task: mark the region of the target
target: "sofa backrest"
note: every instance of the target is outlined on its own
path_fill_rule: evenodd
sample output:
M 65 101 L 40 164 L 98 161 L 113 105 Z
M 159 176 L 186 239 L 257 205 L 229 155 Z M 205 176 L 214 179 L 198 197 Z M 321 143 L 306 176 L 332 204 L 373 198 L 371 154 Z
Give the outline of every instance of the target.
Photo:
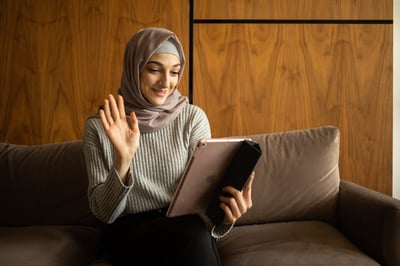
M 299 220 L 319 220 L 326 221 L 332 224 L 336 224 L 336 210 L 339 185 L 339 172 L 338 168 L 339 150 L 339 130 L 334 127 L 323 127 L 319 128 L 249 136 L 259 143 L 263 151 L 263 155 L 255 169 L 256 175 L 253 187 L 253 207 L 239 220 L 238 224 L 252 224 L 270 222 L 281 222 Z M 35 146 L 16 145 L 0 143 L 0 225 L 85 224 L 97 224 L 97 219 L 92 215 L 88 204 L 87 191 L 88 182 L 82 150 L 83 145 L 81 140 Z
M 82 140 L 32 146 L 19 145 L 0 143 L 0 225 L 6 226 L 60 224 L 81 224 L 94 225 L 98 222 L 91 213 L 88 202 L 87 191 L 88 182 L 82 150 L 83 146 Z
M 338 167 L 339 153 L 339 131 L 336 127 L 327 126 L 318 128 L 249 136 L 260 144 L 263 154 L 255 169 L 256 174 L 252 191 L 253 207 L 239 220 L 237 224 L 249 224 L 271 222 L 282 222 L 298 220 L 322 220 L 336 225 L 336 213 L 339 188 L 339 171 Z

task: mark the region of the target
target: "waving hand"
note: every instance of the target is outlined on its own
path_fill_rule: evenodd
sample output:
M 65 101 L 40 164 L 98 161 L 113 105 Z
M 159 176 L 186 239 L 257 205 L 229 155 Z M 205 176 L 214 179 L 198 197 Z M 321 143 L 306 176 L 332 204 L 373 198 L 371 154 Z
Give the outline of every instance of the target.
M 105 131 L 116 151 L 114 161 L 114 166 L 121 178 L 121 182 L 125 182 L 126 174 L 129 168 L 132 159 L 139 145 L 140 133 L 136 116 L 133 111 L 130 115 L 130 126 L 128 123 L 125 113 L 123 98 L 119 95 L 116 101 L 113 95 L 109 95 L 104 101 L 103 109 L 99 112 L 102 124 L 105 130 Z

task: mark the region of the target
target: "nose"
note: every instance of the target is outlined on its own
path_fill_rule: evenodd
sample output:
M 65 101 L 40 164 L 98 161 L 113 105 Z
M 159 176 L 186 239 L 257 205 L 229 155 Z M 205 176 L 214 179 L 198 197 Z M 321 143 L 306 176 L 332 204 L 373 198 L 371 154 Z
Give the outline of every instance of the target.
M 160 77 L 159 81 L 159 85 L 163 88 L 168 88 L 170 83 L 170 78 L 168 74 L 167 73 L 163 73 Z

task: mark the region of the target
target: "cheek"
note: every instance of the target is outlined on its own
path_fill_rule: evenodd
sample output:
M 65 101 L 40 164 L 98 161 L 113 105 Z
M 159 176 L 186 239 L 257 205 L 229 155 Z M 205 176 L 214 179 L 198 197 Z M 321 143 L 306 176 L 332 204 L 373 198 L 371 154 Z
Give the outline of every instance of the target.
M 144 85 L 144 77 L 143 73 L 144 72 L 140 73 L 139 78 L 139 83 L 140 89 L 141 91 Z
M 151 81 L 147 75 L 143 74 L 144 75 L 140 75 L 140 89 L 142 90 L 147 88 L 151 82 Z
M 142 95 L 146 94 L 145 93 L 145 84 L 144 84 L 142 79 L 140 80 L 139 89 Z
M 178 83 L 178 79 L 179 80 L 177 76 L 176 78 L 174 77 L 171 81 L 171 86 L 173 90 L 177 85 Z

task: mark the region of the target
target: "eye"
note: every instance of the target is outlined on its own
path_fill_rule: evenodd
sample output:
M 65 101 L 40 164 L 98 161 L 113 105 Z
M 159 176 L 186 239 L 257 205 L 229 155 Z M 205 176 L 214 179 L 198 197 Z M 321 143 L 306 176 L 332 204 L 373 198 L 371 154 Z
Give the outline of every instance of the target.
M 180 68 L 175 68 L 177 69 L 171 69 L 171 72 L 170 70 L 171 75 L 176 76 L 181 74 L 181 72 Z
M 171 75 L 176 76 L 180 74 L 180 71 L 171 71 Z
M 148 68 L 147 70 L 151 73 L 155 73 L 161 71 L 157 68 Z

